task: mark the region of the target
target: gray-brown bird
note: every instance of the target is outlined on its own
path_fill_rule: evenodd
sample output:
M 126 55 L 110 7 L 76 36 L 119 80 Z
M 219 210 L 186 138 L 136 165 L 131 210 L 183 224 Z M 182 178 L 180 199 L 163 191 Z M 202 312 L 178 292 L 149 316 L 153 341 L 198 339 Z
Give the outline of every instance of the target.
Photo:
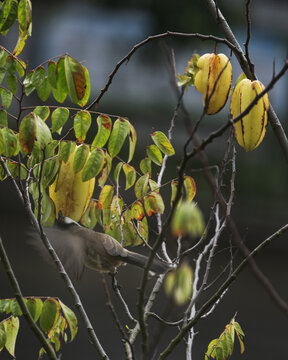
M 109 235 L 91 230 L 80 225 L 71 219 L 60 215 L 55 226 L 45 228 L 44 230 L 53 247 L 58 255 L 68 273 L 75 279 L 79 279 L 83 272 L 85 266 L 98 271 L 114 273 L 116 268 L 121 265 L 126 263 L 134 265 L 139 267 L 144 268 L 148 258 L 145 256 L 128 250 L 121 246 L 119 242 Z M 172 265 L 154 258 L 150 271 L 161 274 L 172 268 Z M 41 239 L 37 239 L 37 247 L 41 249 L 42 254 L 46 257 L 48 256 L 47 251 L 42 244 Z

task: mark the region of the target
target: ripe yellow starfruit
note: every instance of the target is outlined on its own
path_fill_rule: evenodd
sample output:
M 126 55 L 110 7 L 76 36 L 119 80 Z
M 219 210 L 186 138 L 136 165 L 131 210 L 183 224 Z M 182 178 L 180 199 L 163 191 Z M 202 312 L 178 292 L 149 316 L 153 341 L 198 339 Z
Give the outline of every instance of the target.
M 269 101 L 267 93 L 259 99 L 249 112 L 249 113 L 234 124 L 236 140 L 246 151 L 250 151 L 256 148 L 262 141 L 266 132 L 267 120 L 268 116 L 267 114 L 269 107 Z M 252 81 L 248 79 L 243 79 L 237 84 L 231 97 L 230 110 L 233 118 L 234 118 L 244 111 L 257 95 L 265 89 L 264 85 L 258 80 Z
M 195 76 L 194 81 L 195 86 L 197 91 L 203 94 L 203 107 L 207 106 L 206 113 L 209 114 L 214 114 L 220 111 L 224 106 L 227 100 L 232 80 L 232 67 L 229 59 L 225 54 L 221 54 L 207 53 L 202 56 L 198 59 L 197 66 L 199 69 Z M 213 90 L 216 80 L 217 82 L 214 92 Z M 212 92 L 213 93 L 210 99 L 209 98 Z M 208 107 L 206 104 L 208 101 Z
M 60 210 L 64 216 L 69 217 L 78 222 L 84 214 L 88 207 L 93 194 L 95 183 L 95 177 L 85 182 L 82 181 L 82 173 L 83 169 L 75 173 L 73 167 L 74 159 L 77 147 L 70 156 L 67 162 L 62 161 L 60 165 L 59 171 L 54 182 L 49 186 L 49 195 L 55 204 L 57 217 Z

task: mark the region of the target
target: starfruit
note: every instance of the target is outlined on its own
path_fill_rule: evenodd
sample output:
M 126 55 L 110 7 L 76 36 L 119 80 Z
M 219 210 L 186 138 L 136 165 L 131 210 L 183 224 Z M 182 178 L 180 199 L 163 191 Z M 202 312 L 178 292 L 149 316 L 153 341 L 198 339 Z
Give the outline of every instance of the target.
M 206 114 L 214 114 L 220 111 L 224 106 L 227 100 L 232 80 L 232 67 L 230 61 L 226 55 L 224 54 L 207 53 L 200 57 L 197 62 L 197 66 L 199 69 L 195 76 L 194 83 L 197 90 L 198 91 L 203 94 L 203 106 L 206 107 Z M 215 82 L 216 83 L 215 90 L 214 88 Z
M 70 156 L 67 162 L 62 161 L 60 165 L 59 171 L 54 182 L 49 186 L 49 195 L 55 204 L 57 216 L 61 209 L 62 215 L 69 217 L 78 222 L 84 214 L 88 207 L 93 194 L 95 183 L 95 177 L 87 181 L 82 181 L 82 173 L 83 169 L 75 173 L 73 167 L 74 159 L 77 148 L 77 146 L 74 151 Z
M 259 99 L 249 112 L 249 113 L 234 124 L 235 130 L 235 134 L 237 141 L 246 151 L 250 151 L 256 148 L 262 141 L 266 132 L 267 120 L 268 116 L 267 114 L 269 107 L 269 101 L 267 93 Z M 231 97 L 230 110 L 233 118 L 234 118 L 244 111 L 257 95 L 265 89 L 264 85 L 258 80 L 252 81 L 248 79 L 243 79 L 237 84 Z

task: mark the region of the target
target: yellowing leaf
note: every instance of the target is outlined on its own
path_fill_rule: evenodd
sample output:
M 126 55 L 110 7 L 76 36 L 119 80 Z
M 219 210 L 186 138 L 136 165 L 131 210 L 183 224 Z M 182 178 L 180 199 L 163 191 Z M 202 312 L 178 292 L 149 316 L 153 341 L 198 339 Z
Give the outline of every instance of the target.
M 146 148 L 147 156 L 157 165 L 161 166 L 162 164 L 162 160 L 163 160 L 161 152 L 156 145 L 151 145 Z
M 159 214 L 163 214 L 164 212 L 165 206 L 163 200 L 161 196 L 158 192 L 154 191 L 144 197 L 144 204 L 145 210 L 147 214 L 149 217 L 156 213 Z
M 125 119 L 121 118 L 116 120 L 113 126 L 112 132 L 108 143 L 108 149 L 109 153 L 112 158 L 116 156 L 120 151 L 129 132 L 129 122 Z
M 134 168 L 128 164 L 123 164 L 123 170 L 126 177 L 126 185 L 125 190 L 127 190 L 133 186 L 136 180 L 136 172 Z
M 165 290 L 167 295 L 172 296 L 177 305 L 183 305 L 188 302 L 191 297 L 193 288 L 193 272 L 191 268 L 188 264 L 184 263 L 178 268 L 168 273 L 165 280 Z
M 6 339 L 5 346 L 7 350 L 14 359 L 15 357 L 15 345 L 18 332 L 19 328 L 19 319 L 18 317 L 14 317 L 12 316 L 3 322 L 4 327 L 6 335 Z
M 65 68 L 65 74 L 70 98 L 73 103 L 78 103 L 78 101 L 82 100 L 85 94 L 87 85 L 86 79 L 85 72 L 81 64 L 76 60 L 70 56 L 66 55 L 64 60 Z
M 196 192 L 196 184 L 193 178 L 189 176 L 185 176 L 184 183 L 184 185 L 186 193 L 186 200 L 187 202 L 191 202 L 195 196 Z
M 68 322 L 71 334 L 71 340 L 72 342 L 77 333 L 78 329 L 78 324 L 77 319 L 73 311 L 63 303 L 59 300 L 60 305 L 66 320 Z
M 151 135 L 152 139 L 156 145 L 165 155 L 170 156 L 174 155 L 175 153 L 174 149 L 166 135 L 160 131 L 156 131 Z
M 133 158 L 135 150 L 137 138 L 137 135 L 135 130 L 131 123 L 129 121 L 129 153 L 128 162 L 127 160 L 128 164 Z
M 101 148 L 105 145 L 110 135 L 112 126 L 112 122 L 109 116 L 102 114 L 97 117 L 98 130 L 97 134 L 92 143 L 92 146 Z
M 80 111 L 75 115 L 74 122 L 74 130 L 76 139 L 80 142 L 84 142 L 86 137 L 86 135 L 90 127 L 91 123 L 91 117 L 90 112 L 82 110 L 84 111 Z
M 103 210 L 105 209 L 109 209 L 111 205 L 114 192 L 114 191 L 113 187 L 109 185 L 105 185 L 102 189 L 100 194 L 98 203 L 99 209 Z
M 104 165 L 100 176 L 98 178 L 98 185 L 101 187 L 103 187 L 105 184 L 109 176 L 112 166 L 112 160 L 109 154 L 105 151 L 104 161 Z

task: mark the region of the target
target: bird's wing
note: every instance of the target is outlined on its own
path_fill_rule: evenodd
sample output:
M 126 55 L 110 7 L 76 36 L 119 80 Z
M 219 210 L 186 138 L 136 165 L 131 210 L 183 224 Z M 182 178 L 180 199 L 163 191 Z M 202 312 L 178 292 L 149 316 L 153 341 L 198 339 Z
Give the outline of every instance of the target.
M 86 246 L 86 240 L 82 238 L 77 234 L 65 231 L 60 228 L 52 227 L 48 227 L 43 229 L 48 238 L 52 246 L 63 264 L 65 269 L 72 278 L 76 280 L 80 279 L 84 269 L 85 262 L 87 257 Z M 40 251 L 43 257 L 51 263 L 51 258 L 47 250 L 44 246 L 41 239 L 39 234 L 35 235 L 37 236 L 33 236 L 33 245 L 37 247 Z

